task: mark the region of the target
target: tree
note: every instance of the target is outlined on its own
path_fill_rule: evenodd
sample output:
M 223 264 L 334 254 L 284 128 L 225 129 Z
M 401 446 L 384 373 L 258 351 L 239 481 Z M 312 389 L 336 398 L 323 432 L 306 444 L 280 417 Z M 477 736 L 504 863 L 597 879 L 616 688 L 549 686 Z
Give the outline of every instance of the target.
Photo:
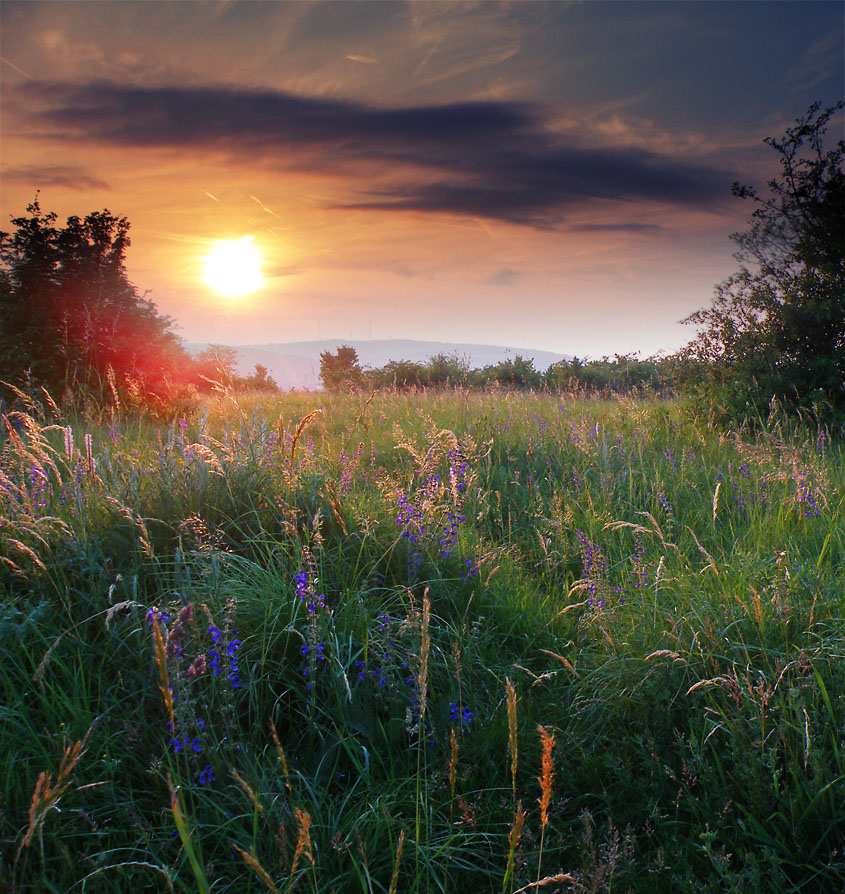
M 363 371 L 360 364 L 356 349 L 347 345 L 341 345 L 335 354 L 329 351 L 322 352 L 320 356 L 320 378 L 324 388 L 334 391 L 351 391 L 359 389 L 362 385 L 364 380 Z
M 252 375 L 243 377 L 237 375 L 234 380 L 235 387 L 239 390 L 244 391 L 275 392 L 279 391 L 279 386 L 269 373 L 268 368 L 261 364 L 256 363 Z
M 513 359 L 508 358 L 500 363 L 487 366 L 480 372 L 482 379 L 488 383 L 496 383 L 507 388 L 518 390 L 540 389 L 543 384 L 542 374 L 534 368 L 533 358 L 524 358 L 520 355 L 516 355 Z
M 237 374 L 239 355 L 237 350 L 229 346 L 217 344 L 211 344 L 195 356 L 195 370 L 205 388 L 214 383 L 230 388 L 234 385 Z
M 704 391 L 733 414 L 764 408 L 774 397 L 791 407 L 827 404 L 841 411 L 845 406 L 845 175 L 843 171 L 844 140 L 825 152 L 823 141 L 830 118 L 844 107 L 842 102 L 823 111 L 817 102 L 781 137 L 764 140 L 779 156 L 781 173 L 768 183 L 769 193 L 762 196 L 752 187 L 733 184 L 733 194 L 756 204 L 748 230 L 730 237 L 739 247 L 740 270 L 717 287 L 713 304 L 682 321 L 702 327 L 699 333 L 680 355 L 689 367 L 707 372 Z
M 130 225 L 126 218 L 113 216 L 108 210 L 68 218 L 64 228 L 56 227 L 57 214 L 43 212 L 36 197 L 24 217 L 12 218 L 13 233 L 0 232 L 0 378 L 17 386 L 43 387 L 59 398 L 70 397 L 78 401 L 109 397 L 113 389 L 128 389 L 135 395 L 154 395 L 161 399 L 170 394 L 188 359 L 171 327 L 171 322 L 129 282 L 124 264 Z

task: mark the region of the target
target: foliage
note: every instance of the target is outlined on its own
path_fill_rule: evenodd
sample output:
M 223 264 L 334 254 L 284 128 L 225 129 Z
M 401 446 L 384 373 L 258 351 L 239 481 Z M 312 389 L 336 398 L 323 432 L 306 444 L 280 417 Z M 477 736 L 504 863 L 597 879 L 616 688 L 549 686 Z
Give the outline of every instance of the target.
M 635 355 L 624 355 L 616 354 L 612 359 L 607 357 L 593 361 L 574 358 L 570 361 L 564 360 L 550 366 L 543 377 L 547 386 L 554 391 L 568 390 L 575 392 L 584 391 L 591 393 L 599 392 L 630 393 L 634 391 L 656 393 L 670 390 L 671 373 L 667 360 L 655 358 L 642 359 Z
M 235 387 L 240 391 L 274 392 L 279 390 L 279 386 L 269 373 L 268 369 L 261 364 L 256 363 L 253 373 L 248 376 L 237 376 L 234 381 Z
M 215 384 L 219 387 L 232 388 L 237 375 L 238 360 L 239 356 L 237 350 L 229 346 L 217 344 L 210 344 L 194 357 L 194 369 L 201 382 L 205 383 L 206 389 Z
M 364 384 L 364 378 L 356 349 L 347 345 L 340 345 L 335 353 L 328 351 L 322 352 L 320 356 L 320 378 L 324 388 L 331 391 L 353 391 L 359 389 Z
M 699 376 L 706 399 L 721 403 L 730 414 L 764 409 L 774 397 L 793 408 L 827 404 L 840 413 L 845 411 L 845 179 L 843 168 L 845 141 L 826 151 L 822 142 L 831 117 L 844 106 L 840 103 L 823 111 L 816 102 L 781 139 L 769 138 L 765 141 L 779 155 L 780 174 L 769 182 L 769 195 L 761 196 L 753 187 L 734 185 L 734 196 L 751 199 L 756 205 L 749 230 L 731 236 L 739 247 L 740 270 L 718 287 L 712 307 L 697 311 L 684 321 L 702 329 L 681 355 L 693 374 Z
M 828 432 L 779 415 L 757 430 L 712 428 L 677 402 L 626 397 L 609 401 L 505 390 L 356 395 L 313 395 L 211 396 L 197 415 L 162 426 L 139 419 L 101 427 L 68 416 L 46 424 L 19 412 L 0 418 L 0 645 L 6 658 L 0 684 L 3 805 L 0 814 L 0 875 L 15 891 L 246 890 L 514 892 L 518 890 L 599 891 L 830 891 L 843 889 L 845 669 L 845 454 Z
M 43 212 L 37 199 L 27 209 L 27 216 L 12 219 L 14 232 L 0 234 L 0 378 L 32 393 L 44 388 L 59 399 L 110 402 L 118 392 L 124 400 L 167 401 L 186 383 L 181 371 L 188 358 L 171 329 L 171 320 L 158 314 L 156 307 L 128 281 L 124 257 L 129 244 L 129 221 L 106 210 L 68 219 L 64 227 L 56 226 L 57 214 Z
M 503 387 L 521 390 L 528 390 L 540 388 L 543 382 L 542 374 L 534 368 L 533 359 L 516 355 L 513 359 L 509 358 L 497 364 L 488 366 L 479 371 L 473 378 L 476 383 L 486 385 L 496 384 Z
M 390 361 L 380 369 L 368 370 L 366 374 L 367 380 L 373 387 L 393 389 L 399 391 L 422 388 L 429 389 L 450 389 L 460 387 L 468 383 L 470 376 L 469 366 L 466 360 L 458 356 L 440 353 L 431 357 L 424 363 L 405 360 Z

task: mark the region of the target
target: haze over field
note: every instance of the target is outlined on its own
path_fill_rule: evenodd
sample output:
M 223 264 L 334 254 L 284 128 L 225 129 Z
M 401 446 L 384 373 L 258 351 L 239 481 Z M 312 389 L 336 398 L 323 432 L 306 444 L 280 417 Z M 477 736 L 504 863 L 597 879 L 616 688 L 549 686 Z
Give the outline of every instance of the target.
M 713 287 L 735 268 L 729 234 L 744 228 L 751 208 L 729 194 L 733 180 L 763 184 L 778 168 L 762 137 L 778 135 L 815 100 L 831 106 L 842 94 L 844 6 L 839 2 L 502 4 L 424 3 L 62 3 L 5 1 L 2 5 L 2 219 L 20 215 L 40 187 L 42 207 L 65 217 L 105 208 L 132 221 L 128 276 L 179 324 L 186 341 L 253 344 L 332 338 L 347 341 L 409 337 L 439 341 L 521 345 L 582 356 L 675 349 L 693 335 L 676 321 L 709 302 Z

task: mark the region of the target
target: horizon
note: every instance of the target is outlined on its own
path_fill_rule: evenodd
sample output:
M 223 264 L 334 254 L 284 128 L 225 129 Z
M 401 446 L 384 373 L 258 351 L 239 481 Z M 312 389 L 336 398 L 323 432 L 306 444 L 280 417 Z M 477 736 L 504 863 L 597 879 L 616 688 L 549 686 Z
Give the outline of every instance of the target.
M 5 1 L 2 5 L 2 220 L 23 216 L 37 189 L 42 208 L 65 218 L 107 208 L 131 221 L 128 278 L 176 323 L 175 332 L 185 342 L 237 346 L 333 340 L 325 332 L 343 332 L 337 343 L 400 340 L 476 344 L 590 357 L 673 352 L 693 337 L 678 321 L 711 302 L 714 287 L 738 268 L 729 234 L 746 229 L 754 206 L 730 196 L 733 181 L 761 187 L 777 172 L 777 160 L 763 138 L 779 136 L 816 100 L 829 107 L 842 96 L 844 6 L 839 2 L 521 4 L 195 3 L 114 4 Z M 243 295 L 249 271 L 260 252 L 263 284 Z M 223 282 L 233 266 L 241 276 Z

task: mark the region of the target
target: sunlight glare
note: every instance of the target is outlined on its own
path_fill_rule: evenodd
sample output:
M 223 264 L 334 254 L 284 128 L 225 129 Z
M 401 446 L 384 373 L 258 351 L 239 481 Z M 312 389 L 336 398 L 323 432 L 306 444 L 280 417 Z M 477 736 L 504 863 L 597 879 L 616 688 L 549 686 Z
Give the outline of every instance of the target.
M 261 270 L 262 258 L 253 236 L 249 235 L 236 240 L 218 240 L 204 259 L 204 270 L 203 281 L 220 294 L 230 298 L 243 296 L 259 289 L 265 283 Z

